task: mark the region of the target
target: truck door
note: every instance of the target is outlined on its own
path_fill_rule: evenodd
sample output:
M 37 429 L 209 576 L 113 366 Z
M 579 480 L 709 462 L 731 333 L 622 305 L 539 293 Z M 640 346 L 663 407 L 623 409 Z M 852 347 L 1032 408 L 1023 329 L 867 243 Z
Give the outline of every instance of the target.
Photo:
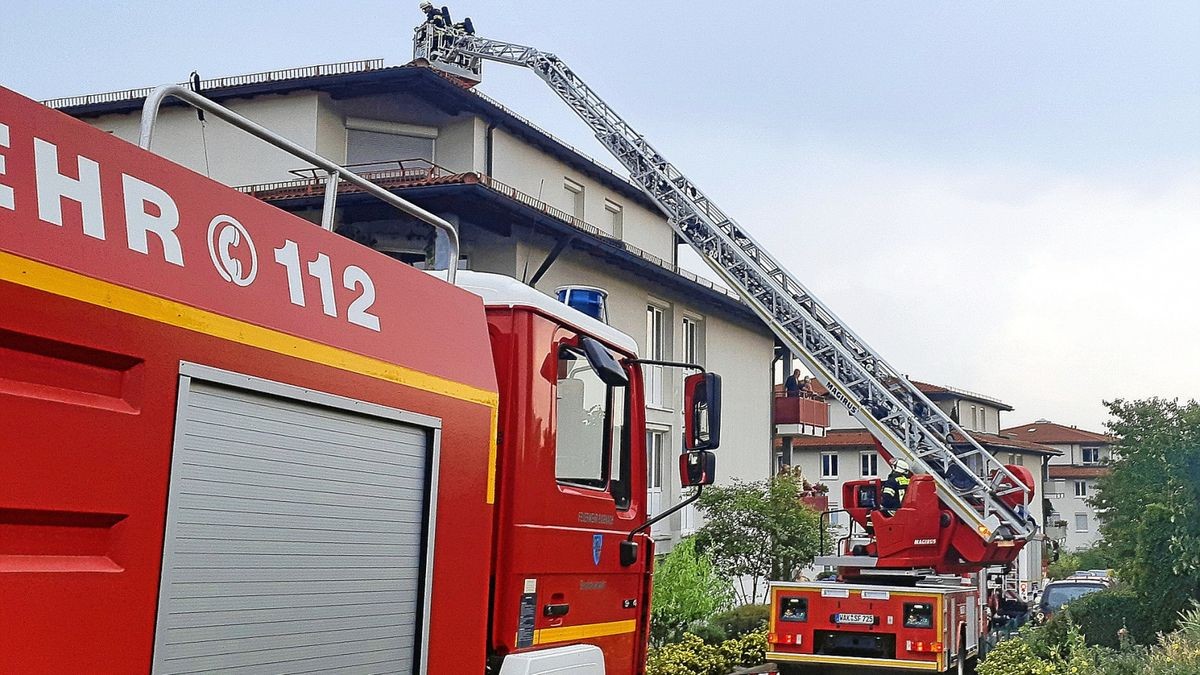
M 645 550 L 636 564 L 624 568 L 619 561 L 619 542 L 644 519 L 645 484 L 643 451 L 644 425 L 640 408 L 641 384 L 637 367 L 622 366 L 630 382 L 622 387 L 606 383 L 581 346 L 582 335 L 559 328 L 532 336 L 546 357 L 530 380 L 529 395 L 535 400 L 523 425 L 504 424 L 502 458 L 515 462 L 503 467 L 505 492 L 501 509 L 500 541 L 493 638 L 504 651 L 522 651 L 575 644 L 593 644 L 603 649 L 608 674 L 639 672 L 635 660 L 645 635 L 642 621 L 647 569 Z M 509 410 L 515 418 L 524 412 Z

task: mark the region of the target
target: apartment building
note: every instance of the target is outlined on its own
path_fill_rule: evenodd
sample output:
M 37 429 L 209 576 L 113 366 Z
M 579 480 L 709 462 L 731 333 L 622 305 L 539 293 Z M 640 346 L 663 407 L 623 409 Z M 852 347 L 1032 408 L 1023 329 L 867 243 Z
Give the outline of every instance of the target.
M 678 242 L 662 213 L 632 183 L 495 101 L 426 66 L 390 66 L 376 59 L 202 81 L 202 94 L 456 224 L 461 238 L 460 268 L 504 274 L 526 282 L 551 296 L 563 285 L 582 284 L 607 290 L 609 323 L 636 339 L 644 358 L 696 362 L 722 375 L 725 394 L 718 480 L 760 480 L 771 474 L 773 336 L 734 294 L 676 266 Z M 325 180 L 297 159 L 209 116 L 203 123 L 191 107 L 164 107 L 151 149 L 198 172 L 315 222 L 320 222 Z M 404 263 L 435 269 L 449 264 L 431 228 L 344 184 L 340 189 L 334 229 Z M 681 499 L 676 457 L 682 447 L 681 378 L 678 370 L 647 365 L 649 486 L 651 510 L 662 510 Z M 137 141 L 141 107 L 149 88 L 58 99 L 45 103 L 131 142 Z M 696 515 L 690 508 L 654 528 L 665 552 L 679 535 L 697 528 Z
M 1047 519 L 1065 551 L 1072 551 L 1090 547 L 1101 539 L 1096 511 L 1090 502 L 1095 493 L 1096 480 L 1110 470 L 1105 466 L 1112 457 L 1115 440 L 1112 436 L 1054 423 L 1043 418 L 1030 423 L 1005 429 L 1003 433 L 1012 437 L 1052 447 L 1060 452 L 1049 461 L 1045 496 L 1050 506 Z

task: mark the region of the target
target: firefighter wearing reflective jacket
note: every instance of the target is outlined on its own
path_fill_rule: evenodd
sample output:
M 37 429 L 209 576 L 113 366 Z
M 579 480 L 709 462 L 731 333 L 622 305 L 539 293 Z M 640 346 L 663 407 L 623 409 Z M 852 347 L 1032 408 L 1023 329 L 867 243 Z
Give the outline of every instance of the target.
M 892 470 L 882 485 L 881 510 L 885 516 L 891 517 L 901 506 L 911 478 L 912 472 L 907 462 L 898 458 L 893 463 Z

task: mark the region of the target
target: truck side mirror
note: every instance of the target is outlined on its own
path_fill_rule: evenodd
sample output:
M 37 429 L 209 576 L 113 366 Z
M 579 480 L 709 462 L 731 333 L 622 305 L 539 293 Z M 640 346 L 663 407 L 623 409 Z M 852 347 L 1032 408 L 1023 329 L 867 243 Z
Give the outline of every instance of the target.
M 714 373 L 696 373 L 684 379 L 684 404 L 685 422 L 684 447 L 688 452 L 717 449 L 720 441 L 721 386 L 720 376 Z
M 606 347 L 597 341 L 589 337 L 582 337 L 581 344 L 587 359 L 590 365 L 606 385 L 617 387 L 628 385 L 628 375 Z
M 706 486 L 712 484 L 715 479 L 715 469 L 716 457 L 714 453 L 706 450 L 687 452 L 680 455 L 680 478 L 682 487 Z

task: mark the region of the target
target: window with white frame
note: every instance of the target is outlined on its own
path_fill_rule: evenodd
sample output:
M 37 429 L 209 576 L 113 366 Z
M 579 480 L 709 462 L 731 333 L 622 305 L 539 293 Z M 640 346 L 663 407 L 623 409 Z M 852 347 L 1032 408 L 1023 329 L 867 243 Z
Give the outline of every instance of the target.
M 661 508 L 664 451 L 667 444 L 667 432 L 659 430 L 648 430 L 646 434 L 647 474 L 647 507 L 649 516 L 659 512 Z
M 1088 514 L 1086 513 L 1075 513 L 1075 528 L 1076 532 L 1089 532 Z
M 1099 447 L 1083 447 L 1081 452 L 1082 456 L 1081 459 L 1083 464 L 1099 464 L 1101 459 Z
M 826 452 L 821 454 L 821 479 L 837 479 L 839 476 L 839 455 L 835 452 Z
M 683 354 L 683 361 L 690 363 L 703 365 L 701 325 L 699 321 L 690 317 L 686 317 L 682 320 Z
M 1088 486 L 1086 480 L 1074 480 L 1074 493 L 1076 497 L 1086 497 L 1088 493 Z
M 614 237 L 621 238 L 623 230 L 623 210 L 622 206 L 605 198 L 604 203 L 605 213 L 608 223 L 609 231 Z
M 977 406 L 971 404 L 971 430 L 978 430 L 978 413 Z
M 647 329 L 646 352 L 645 358 L 652 360 L 664 360 L 666 356 L 666 333 L 665 310 L 650 303 L 647 307 Z M 666 399 L 664 389 L 664 366 L 651 364 L 646 364 L 644 368 L 646 396 L 646 403 L 651 406 L 661 408 L 665 407 Z
M 873 451 L 860 453 L 860 473 L 862 477 L 878 477 L 878 454 Z
M 568 202 L 571 206 L 571 214 L 578 220 L 584 220 L 584 207 L 585 189 L 583 185 L 569 178 L 564 178 L 564 189 L 568 197 Z
M 982 431 L 986 431 L 986 418 L 986 407 L 980 406 L 979 411 L 979 426 L 977 430 Z

